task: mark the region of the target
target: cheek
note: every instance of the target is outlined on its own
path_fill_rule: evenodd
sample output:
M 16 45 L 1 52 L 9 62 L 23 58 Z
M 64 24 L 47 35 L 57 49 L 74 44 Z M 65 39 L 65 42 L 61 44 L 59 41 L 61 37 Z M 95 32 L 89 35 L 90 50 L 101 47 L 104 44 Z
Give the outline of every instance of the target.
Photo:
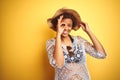
M 72 27 L 67 28 L 70 30 L 72 30 Z

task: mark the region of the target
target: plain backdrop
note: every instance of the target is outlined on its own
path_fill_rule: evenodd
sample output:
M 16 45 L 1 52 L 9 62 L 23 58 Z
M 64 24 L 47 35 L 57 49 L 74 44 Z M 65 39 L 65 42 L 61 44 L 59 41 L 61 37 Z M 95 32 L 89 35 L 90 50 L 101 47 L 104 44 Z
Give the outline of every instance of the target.
M 119 77 L 120 71 L 120 65 L 119 61 L 120 57 L 120 40 L 119 42 L 120 36 L 119 38 L 120 30 L 120 0 L 1 0 L 1 10 L 0 14 L 1 24 L 1 55 L 1 66 L 1 80 L 54 80 L 54 69 L 50 66 L 46 50 L 46 40 L 50 38 L 55 37 L 55 32 L 48 27 L 47 23 L 47 19 L 53 16 L 56 11 L 57 10 L 63 7 L 74 9 L 79 13 L 83 21 L 87 22 L 89 24 L 90 28 L 103 45 L 107 53 L 107 58 L 105 59 L 96 59 L 88 55 L 87 56 L 87 63 L 88 67 L 91 77 L 92 80 L 120 80 L 120 75 Z M 85 38 L 89 41 L 90 41 L 89 37 L 82 31 L 82 29 L 77 30 L 79 31 L 72 31 L 71 34 L 76 36 L 77 35 L 83 36 Z

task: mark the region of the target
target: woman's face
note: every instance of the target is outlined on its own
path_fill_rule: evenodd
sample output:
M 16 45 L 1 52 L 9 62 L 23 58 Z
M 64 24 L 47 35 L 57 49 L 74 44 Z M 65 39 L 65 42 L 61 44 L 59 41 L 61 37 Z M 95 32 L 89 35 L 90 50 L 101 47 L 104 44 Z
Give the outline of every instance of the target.
M 70 18 L 66 18 L 62 20 L 62 24 L 63 22 L 62 27 L 64 27 L 64 29 L 62 35 L 64 37 L 68 36 L 70 32 L 72 29 L 73 22 L 72 21 Z

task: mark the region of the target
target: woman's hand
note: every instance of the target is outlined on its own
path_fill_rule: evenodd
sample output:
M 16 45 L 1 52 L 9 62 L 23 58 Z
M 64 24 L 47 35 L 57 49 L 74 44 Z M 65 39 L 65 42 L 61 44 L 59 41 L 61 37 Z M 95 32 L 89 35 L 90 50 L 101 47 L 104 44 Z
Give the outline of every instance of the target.
M 83 30 L 87 33 L 90 31 L 89 25 L 87 23 L 83 22 L 80 23 L 82 24 L 80 24 Z
M 102 54 L 103 54 L 104 58 L 103 56 L 104 59 L 106 55 L 106 53 L 101 43 L 100 42 L 95 36 L 90 29 L 87 23 L 83 22 L 80 23 L 82 24 L 80 24 L 83 30 L 87 33 L 91 40 L 93 44 L 93 47 Z
M 64 28 L 62 25 L 65 23 L 62 22 L 63 16 L 59 16 L 61 17 L 58 19 L 57 30 L 57 34 L 58 32 L 61 36 L 62 32 L 63 34 Z

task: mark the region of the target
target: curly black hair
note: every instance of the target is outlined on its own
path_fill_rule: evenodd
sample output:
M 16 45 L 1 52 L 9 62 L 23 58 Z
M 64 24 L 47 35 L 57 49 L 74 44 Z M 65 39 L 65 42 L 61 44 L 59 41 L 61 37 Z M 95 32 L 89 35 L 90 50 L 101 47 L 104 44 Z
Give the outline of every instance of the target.
M 68 13 L 65 12 L 65 13 L 59 15 L 53 19 L 52 20 L 51 22 L 53 26 L 55 29 L 56 31 L 56 27 L 58 23 L 58 19 L 61 18 L 59 17 L 63 15 L 63 19 L 64 19 L 68 18 L 72 20 L 73 24 L 72 23 L 72 28 L 77 26 L 77 22 L 76 18 L 72 15 Z

